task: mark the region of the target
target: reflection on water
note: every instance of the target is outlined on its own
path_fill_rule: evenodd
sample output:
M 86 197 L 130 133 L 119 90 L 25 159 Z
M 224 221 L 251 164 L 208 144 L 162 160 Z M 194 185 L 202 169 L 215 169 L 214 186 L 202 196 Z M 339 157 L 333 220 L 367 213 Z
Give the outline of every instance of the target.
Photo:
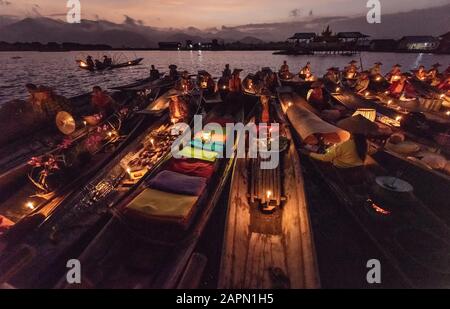
M 202 51 L 145 51 L 143 52 L 107 52 L 111 57 L 122 61 L 131 60 L 138 57 L 144 57 L 143 65 L 134 67 L 102 72 L 91 72 L 78 69 L 74 60 L 87 57 L 87 53 L 74 52 L 52 53 L 26 52 L 0 52 L 0 103 L 16 99 L 22 99 L 26 97 L 24 86 L 27 82 L 54 87 L 60 93 L 69 97 L 90 91 L 92 85 L 99 85 L 105 88 L 125 84 L 140 78 L 147 77 L 150 65 L 155 64 L 160 71 L 167 72 L 168 65 L 173 63 L 178 65 L 181 70 L 187 70 L 191 73 L 201 69 L 207 70 L 214 76 L 219 76 L 226 63 L 244 70 L 243 74 L 256 71 L 262 67 L 271 67 L 274 71 L 281 65 L 283 60 L 288 60 L 292 71 L 296 72 L 309 60 L 312 64 L 314 72 L 318 75 L 322 75 L 328 67 L 334 66 L 343 67 L 353 58 L 342 56 L 290 56 L 274 55 L 269 51 L 241 51 L 237 52 L 229 51 L 220 52 Z M 422 64 L 428 67 L 438 61 L 446 67 L 450 62 L 450 55 L 410 54 L 378 53 L 362 53 L 361 58 L 364 69 L 381 60 L 384 64 L 384 71 L 388 70 L 393 64 L 398 63 L 402 64 L 404 70 L 410 70 Z M 98 52 L 91 52 L 92 56 L 101 58 L 104 53 Z M 355 56 L 355 60 L 360 61 L 359 56 Z

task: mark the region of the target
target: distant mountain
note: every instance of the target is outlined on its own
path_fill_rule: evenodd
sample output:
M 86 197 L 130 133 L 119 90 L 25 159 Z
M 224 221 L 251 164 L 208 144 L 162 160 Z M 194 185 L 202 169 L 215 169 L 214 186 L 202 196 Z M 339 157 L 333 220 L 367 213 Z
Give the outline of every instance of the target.
M 58 20 L 43 17 L 19 19 L 12 16 L 0 16 L 0 41 L 13 42 L 70 42 L 86 44 L 106 44 L 116 47 L 150 48 L 157 47 L 159 41 L 178 41 L 183 42 L 189 40 L 196 42 L 203 42 L 213 39 L 219 39 L 229 43 L 238 41 L 249 44 L 255 44 L 272 41 L 283 41 L 297 32 L 314 32 L 319 33 L 329 24 L 334 32 L 347 31 L 360 31 L 375 38 L 399 38 L 405 35 L 440 35 L 450 30 L 450 5 L 401 13 L 382 15 L 382 24 L 368 24 L 365 17 L 354 17 L 350 18 L 337 16 L 309 18 L 303 21 L 280 23 L 250 24 L 232 27 L 211 28 L 204 30 L 193 27 L 182 29 L 168 29 L 145 26 L 140 21 L 136 21 L 129 17 L 121 24 L 103 20 L 84 20 L 79 24 L 71 24 Z

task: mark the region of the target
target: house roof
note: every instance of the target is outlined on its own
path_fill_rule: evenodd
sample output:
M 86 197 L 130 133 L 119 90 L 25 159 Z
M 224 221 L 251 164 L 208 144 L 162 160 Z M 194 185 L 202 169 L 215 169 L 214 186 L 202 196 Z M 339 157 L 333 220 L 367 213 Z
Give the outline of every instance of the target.
M 337 35 L 338 38 L 366 38 L 371 36 L 363 34 L 360 32 L 339 32 Z
M 401 37 L 400 41 L 405 41 L 410 43 L 414 43 L 431 42 L 436 42 L 437 40 L 438 39 L 432 36 L 406 36 L 402 38 Z
M 295 33 L 295 35 L 288 39 L 293 39 L 306 40 L 311 39 L 316 37 L 316 34 L 311 32 L 309 33 Z

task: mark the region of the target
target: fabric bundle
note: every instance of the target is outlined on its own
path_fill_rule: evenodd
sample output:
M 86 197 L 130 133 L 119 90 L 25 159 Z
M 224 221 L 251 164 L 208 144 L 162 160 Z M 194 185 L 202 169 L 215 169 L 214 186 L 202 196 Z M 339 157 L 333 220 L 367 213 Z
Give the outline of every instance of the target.
M 206 179 L 201 177 L 197 177 L 185 175 L 180 173 L 165 170 L 161 172 L 156 176 L 148 182 L 148 186 L 153 189 L 185 195 L 198 196 L 202 194 L 206 187 Z
M 214 172 L 214 164 L 211 163 L 193 159 L 177 159 L 179 160 L 172 159 L 168 164 L 166 168 L 169 171 L 180 173 L 185 175 L 197 177 L 201 177 L 206 179 L 210 179 Z
M 189 147 L 184 147 L 183 150 L 178 153 L 178 155 L 182 156 L 184 158 L 188 158 L 201 160 L 209 162 L 215 162 L 218 157 L 218 153 L 206 150 L 204 150 L 192 147 L 193 146 L 187 146 Z

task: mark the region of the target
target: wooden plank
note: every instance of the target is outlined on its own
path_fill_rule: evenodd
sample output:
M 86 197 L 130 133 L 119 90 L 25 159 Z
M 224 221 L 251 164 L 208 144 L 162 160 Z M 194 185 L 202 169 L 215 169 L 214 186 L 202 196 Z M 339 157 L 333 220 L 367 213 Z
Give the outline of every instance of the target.
M 248 200 L 246 195 L 247 181 L 247 171 L 245 159 L 237 159 L 236 162 L 231 188 L 227 218 L 227 223 L 225 233 L 223 252 L 221 263 L 221 269 L 218 286 L 225 289 L 236 288 L 242 288 L 244 285 L 244 278 L 242 274 L 245 270 L 245 257 L 247 256 L 250 225 L 250 214 Z
M 208 259 L 202 254 L 198 253 L 194 253 L 191 258 L 181 279 L 179 285 L 178 283 L 177 289 L 182 289 L 187 290 L 196 289 L 200 287 L 202 275 L 207 264 Z
M 250 240 L 245 276 L 245 282 L 244 289 L 269 289 L 277 287 L 277 283 L 272 280 L 270 273 L 271 269 L 278 268 L 287 276 L 287 268 L 284 247 L 282 243 L 282 235 L 272 235 L 256 233 L 252 233 Z

